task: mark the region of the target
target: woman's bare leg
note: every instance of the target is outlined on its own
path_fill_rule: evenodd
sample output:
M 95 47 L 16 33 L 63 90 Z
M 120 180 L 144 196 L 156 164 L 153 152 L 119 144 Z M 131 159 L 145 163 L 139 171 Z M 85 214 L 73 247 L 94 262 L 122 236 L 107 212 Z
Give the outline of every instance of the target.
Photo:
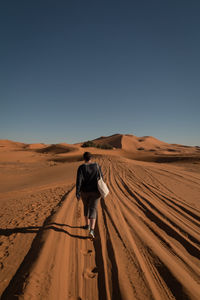
M 89 219 L 90 224 L 90 228 L 94 230 L 96 221 L 96 219 Z

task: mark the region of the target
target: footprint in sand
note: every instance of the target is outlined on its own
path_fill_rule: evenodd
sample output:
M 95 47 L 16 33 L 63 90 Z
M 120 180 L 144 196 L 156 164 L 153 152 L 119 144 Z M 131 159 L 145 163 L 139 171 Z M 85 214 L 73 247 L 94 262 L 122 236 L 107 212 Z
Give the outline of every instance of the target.
M 81 210 L 79 208 L 76 212 L 76 217 L 79 219 L 81 216 Z
M 4 257 L 8 257 L 9 255 L 9 251 L 7 249 L 4 254 Z M 8 247 L 7 246 L 7 248 L 8 248 Z
M 81 252 L 84 256 L 89 255 L 91 255 L 93 251 L 88 249 L 89 250 L 81 250 Z
M 97 276 L 97 268 L 96 266 L 93 270 L 87 269 L 85 270 L 83 275 L 84 275 L 85 278 L 93 279 L 94 278 Z

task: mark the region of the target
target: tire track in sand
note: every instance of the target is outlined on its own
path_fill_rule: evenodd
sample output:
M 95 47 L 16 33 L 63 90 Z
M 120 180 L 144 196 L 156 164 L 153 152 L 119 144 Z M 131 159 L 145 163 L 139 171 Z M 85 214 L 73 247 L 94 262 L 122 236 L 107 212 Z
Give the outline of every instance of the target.
M 92 300 L 96 299 L 103 300 L 163 300 L 167 299 L 188 300 L 195 300 L 200 299 L 199 283 L 200 279 L 200 268 L 198 256 L 199 250 L 199 210 L 186 203 L 186 199 L 181 199 L 168 183 L 169 172 L 163 172 L 157 164 L 152 168 L 147 164 L 134 162 L 124 159 L 109 157 L 98 157 L 97 161 L 101 164 L 105 179 L 110 189 L 110 193 L 108 197 L 100 202 L 96 231 L 97 237 L 93 244 L 87 237 L 87 233 L 79 226 L 84 224 L 82 209 L 82 202 L 77 205 L 74 187 L 66 196 L 65 200 L 55 215 L 48 219 L 40 235 L 39 243 L 32 245 L 32 250 L 37 251 L 37 257 L 27 273 L 23 272 L 17 274 L 8 288 L 7 293 L 17 285 L 20 274 L 23 285 L 20 291 L 16 289 L 6 299 L 6 292 L 3 299 L 82 300 Z M 198 176 L 194 183 L 190 180 L 191 194 L 198 188 Z M 185 175 L 179 172 L 179 183 L 185 185 Z M 32 258 L 28 253 L 25 263 Z M 163 183 L 166 178 L 166 187 Z M 19 295 L 14 297 L 14 293 Z
M 142 252 L 146 252 L 147 256 L 145 259 L 154 259 L 153 263 L 155 268 L 155 258 L 159 263 L 157 270 L 161 275 L 156 279 L 157 283 L 163 279 L 171 290 L 172 295 L 177 299 L 198 299 L 199 295 L 199 277 L 200 273 L 198 257 L 200 253 L 199 251 L 198 242 L 196 233 L 198 228 L 192 227 L 187 223 L 189 228 L 183 236 L 182 230 L 185 226 L 186 221 L 181 214 L 176 213 L 177 219 L 174 219 L 175 228 L 179 227 L 182 231 L 172 231 L 172 224 L 170 224 L 170 212 L 173 216 L 173 211 L 169 211 L 169 207 L 165 207 L 165 213 L 163 210 L 160 201 L 146 189 L 146 192 L 143 186 L 139 191 L 138 187 L 139 183 L 144 186 L 144 182 L 139 182 L 137 177 L 129 180 L 121 177 L 123 173 L 120 169 L 124 164 L 113 164 L 114 169 L 113 174 L 112 185 L 115 192 L 118 199 L 119 207 L 118 215 L 121 212 L 133 235 L 135 241 L 139 240 L 139 243 L 143 243 Z M 185 243 L 185 248 L 183 254 L 181 248 Z M 145 185 L 149 182 L 146 179 Z M 165 240 L 165 244 L 163 246 L 163 240 Z M 154 293 L 154 298 L 158 297 Z M 143 271 L 145 272 L 145 263 Z M 139 234 L 139 239 L 136 238 Z M 169 296 L 166 293 L 166 298 Z M 151 269 L 148 265 L 149 271 Z

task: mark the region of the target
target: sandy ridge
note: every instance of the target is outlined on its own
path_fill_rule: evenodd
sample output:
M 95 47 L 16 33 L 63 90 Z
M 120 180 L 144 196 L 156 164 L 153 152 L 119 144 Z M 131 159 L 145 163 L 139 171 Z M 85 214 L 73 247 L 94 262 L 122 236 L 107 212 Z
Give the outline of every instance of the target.
M 158 257 L 162 258 L 163 261 L 171 271 L 176 273 L 175 276 L 183 283 L 183 277 L 185 276 L 189 280 L 188 276 L 192 275 L 188 272 L 187 274 L 183 275 L 184 271 L 183 272 L 184 268 L 180 267 L 180 275 L 177 270 L 180 262 L 178 263 L 173 260 L 173 256 L 169 257 L 170 253 L 169 248 L 165 255 L 161 256 L 162 251 L 159 244 L 156 244 L 155 236 L 151 236 L 144 224 L 150 219 L 143 217 L 143 222 L 139 227 L 140 220 L 137 220 L 137 222 L 134 222 L 135 218 L 133 219 L 131 214 L 130 216 L 130 224 L 129 222 L 131 228 L 137 228 L 137 232 L 139 232 L 141 238 L 144 234 L 143 238 L 146 243 L 148 241 L 150 248 L 154 250 Z M 155 194 L 149 198 L 149 204 L 144 202 L 145 198 L 140 196 L 144 189 L 140 189 L 138 193 L 138 200 L 135 195 L 136 193 L 135 187 L 132 185 L 131 189 L 127 185 L 128 190 L 133 197 L 136 198 L 137 202 L 140 201 L 140 205 L 148 212 L 148 215 L 153 222 L 157 225 L 162 219 L 162 214 L 157 216 L 157 209 L 162 207 L 156 203 L 156 210 L 152 210 L 152 199 L 156 200 L 155 199 Z M 185 236 L 179 231 L 177 233 L 177 240 L 179 235 L 181 236 L 180 241 L 184 244 L 183 240 L 186 240 L 186 249 L 193 255 L 198 258 L 199 251 L 199 247 L 193 243 L 193 241 L 187 239 L 187 237 L 188 231 L 190 232 L 192 231 L 188 230 Z M 193 265 L 193 275 L 196 280 L 199 278 L 199 268 L 200 267 L 196 268 L 194 263 Z M 199 236 L 195 234 L 194 225 L 193 228 L 192 234 L 190 237 L 192 240 L 195 236 L 198 240 L 195 241 L 199 244 Z M 194 284 L 193 288 L 195 289 L 198 295 L 198 284 L 191 279 L 191 284 Z M 164 210 L 165 218 L 168 216 L 169 219 L 170 215 L 167 214 L 167 209 Z M 171 260 L 175 262 L 177 267 L 175 269 L 174 266 L 175 264 L 170 265 Z M 181 230 L 182 232 L 182 228 L 187 229 L 184 227 L 185 219 L 183 223 L 182 221 L 182 226 Z M 178 214 L 176 221 L 174 219 L 174 222 L 178 221 L 180 216 Z M 168 223 L 169 227 L 174 229 L 172 224 Z M 169 234 L 170 232 L 165 226 L 165 234 L 168 230 Z M 126 211 L 127 217 L 130 213 L 130 211 Z M 198 271 L 198 276 L 196 276 L 194 271 Z M 118 169 L 118 172 L 113 172 L 116 174 L 121 174 Z M 148 226 L 152 228 L 152 221 Z M 160 238 L 164 239 L 163 238 L 160 231 Z M 187 285 L 187 279 L 183 284 Z M 126 207 L 124 206 L 120 208 L 122 210 Z M 199 227 L 196 227 L 197 232 L 198 231 Z M 153 218 L 155 219 L 151 218 L 150 211 Z M 170 241 L 168 238 L 168 244 Z M 131 181 L 131 185 L 132 183 L 134 181 Z M 125 187 L 125 183 L 123 182 L 123 183 Z M 134 194 L 131 192 L 133 190 Z M 165 219 L 164 221 L 167 223 Z M 173 255 L 175 254 L 177 253 L 173 253 Z M 127 182 L 127 177 L 126 180 Z
M 163 167 L 162 165 L 148 164 L 110 157 L 99 157 L 98 160 L 102 167 L 105 179 L 110 189 L 110 195 L 100 203 L 99 208 L 98 222 L 96 230 L 97 238 L 93 243 L 87 239 L 87 234 L 81 227 L 84 223 L 82 212 L 82 203 L 77 204 L 75 196 L 75 187 L 71 189 L 65 197 L 63 203 L 55 214 L 44 223 L 45 230 L 35 238 L 40 241 L 37 251 L 37 256 L 23 280 L 24 272 L 18 272 L 6 292 L 12 294 L 17 291 L 18 299 L 68 299 L 72 300 L 97 299 L 103 300 L 110 299 L 181 299 L 187 299 L 196 300 L 200 298 L 200 265 L 199 261 L 200 247 L 200 219 L 200 208 L 198 204 L 194 205 L 193 200 L 200 192 L 200 176 L 197 174 L 191 177 L 189 172 Z M 13 289 L 19 280 L 23 283 L 20 290 Z M 6 299 L 5 293 L 2 299 Z

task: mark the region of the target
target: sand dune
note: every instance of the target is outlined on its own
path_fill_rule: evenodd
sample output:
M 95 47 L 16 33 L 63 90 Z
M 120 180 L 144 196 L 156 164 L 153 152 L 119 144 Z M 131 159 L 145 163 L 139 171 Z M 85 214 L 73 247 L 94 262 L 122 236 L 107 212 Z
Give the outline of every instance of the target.
M 124 135 L 122 138 L 122 149 L 126 150 L 127 151 L 135 151 L 139 149 L 144 148 L 144 150 L 148 150 L 153 149 L 155 150 L 160 148 L 167 147 L 169 144 L 162 142 L 155 138 L 150 136 L 142 137 L 136 137 L 129 135 Z
M 61 144 L 53 144 L 46 147 L 43 147 L 36 150 L 37 152 L 44 153 L 51 153 L 55 154 L 66 153 L 77 150 L 77 148 L 71 145 L 70 145 L 63 143 Z
M 42 149 L 47 147 L 51 145 L 47 145 L 42 143 L 34 143 L 32 144 L 27 144 L 29 145 L 25 148 L 28 149 Z
M 0 290 L 3 299 L 77 300 L 142 299 L 179 299 L 200 300 L 200 201 L 200 163 L 183 164 L 177 165 L 131 160 L 125 157 L 126 151 L 122 149 L 106 150 L 91 148 L 101 166 L 110 191 L 109 196 L 100 202 L 96 231 L 97 238 L 92 242 L 88 239 L 87 232 L 81 228 L 84 223 L 82 202 L 77 203 L 75 196 L 75 181 L 77 168 L 80 164 L 78 157 L 86 150 L 75 145 L 75 151 L 61 152 L 72 145 L 64 144 L 48 145 L 49 153 L 38 152 L 34 149 L 42 149 L 42 145 L 29 151 L 14 147 L 6 142 L 7 150 L 1 147 L 1 171 L 0 179 L 2 184 L 0 188 L 1 205 L 0 232 L 1 257 Z M 121 139 L 122 143 L 134 148 L 132 135 Z M 160 141 L 150 137 L 144 137 L 144 142 L 160 146 Z M 48 161 L 54 157 L 63 159 L 63 163 L 52 164 Z M 118 134 L 112 139 L 119 139 Z
M 10 148 L 14 149 L 13 148 L 15 149 L 22 148 L 26 147 L 27 144 L 19 142 L 17 142 L 9 140 L 0 140 L 0 147 L 3 148 Z
M 121 148 L 122 150 L 129 151 L 134 151 L 138 150 L 138 148 L 142 147 L 147 150 L 154 148 L 169 147 L 169 144 L 161 141 L 155 138 L 150 136 L 138 137 L 133 135 L 127 134 L 116 134 L 111 136 L 105 137 L 101 137 L 92 141 L 98 144 L 102 144 L 106 143 L 116 148 Z
M 123 135 L 121 134 L 116 134 L 106 137 L 103 136 L 93 140 L 96 144 L 108 144 L 116 148 L 122 148 L 122 139 Z
M 172 144 L 161 141 L 151 136 L 147 136 L 139 137 L 129 134 L 116 134 L 109 136 L 104 136 L 91 140 L 96 144 L 102 145 L 103 144 L 107 144 L 111 146 L 115 149 L 119 149 L 129 153 L 137 154 L 154 152 L 153 154 L 181 155 L 188 154 L 200 154 L 200 146 L 189 146 L 176 144 Z M 16 149 L 35 151 L 37 152 L 49 154 L 57 154 L 68 153 L 74 151 L 78 151 L 83 152 L 83 149 L 81 147 L 83 143 L 67 144 L 68 143 L 50 144 L 38 143 L 32 144 L 28 144 L 10 141 L 11 140 L 0 140 L 0 148 L 11 150 Z M 113 154 L 112 152 L 108 154 Z
M 199 149 L 199 147 L 195 147 L 176 144 L 172 144 L 161 141 L 155 138 L 156 137 L 148 136 L 139 137 L 129 134 L 113 134 L 115 135 L 107 136 L 108 137 L 103 136 L 96 139 L 92 140 L 95 144 L 101 144 L 99 145 L 106 144 L 110 145 L 115 148 L 123 150 L 127 152 L 135 153 L 142 152 L 155 152 L 155 154 L 168 154 L 166 155 L 173 154 L 181 154 L 194 153 L 194 152 L 198 153 Z M 80 144 L 75 144 L 79 146 L 80 146 L 84 143 L 78 143 Z

